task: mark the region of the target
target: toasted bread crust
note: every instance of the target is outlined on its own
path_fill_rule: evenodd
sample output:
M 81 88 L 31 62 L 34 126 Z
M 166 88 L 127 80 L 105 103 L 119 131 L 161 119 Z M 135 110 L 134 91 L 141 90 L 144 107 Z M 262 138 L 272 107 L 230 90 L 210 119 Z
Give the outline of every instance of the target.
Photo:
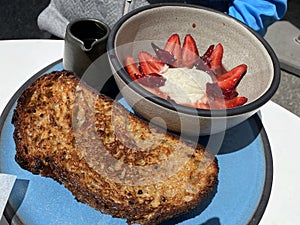
M 14 138 L 16 145 L 16 161 L 23 168 L 33 173 L 53 178 L 71 191 L 78 201 L 85 203 L 98 210 L 114 217 L 126 218 L 129 223 L 138 223 L 146 225 L 155 224 L 194 208 L 206 198 L 216 186 L 218 181 L 218 167 L 217 160 L 201 146 L 181 140 L 176 136 L 162 131 L 158 128 L 149 128 L 148 124 L 108 97 L 96 93 L 70 72 L 64 71 L 56 71 L 39 78 L 20 96 L 11 122 L 15 125 Z

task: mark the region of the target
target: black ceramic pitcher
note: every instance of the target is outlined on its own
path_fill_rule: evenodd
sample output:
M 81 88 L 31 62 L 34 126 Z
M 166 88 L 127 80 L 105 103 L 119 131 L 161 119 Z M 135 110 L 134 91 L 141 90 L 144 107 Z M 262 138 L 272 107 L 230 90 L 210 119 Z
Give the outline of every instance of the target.
M 65 37 L 65 44 L 63 62 L 64 69 L 72 71 L 81 77 L 92 62 L 102 55 L 106 53 L 106 46 L 107 40 L 110 30 L 108 26 L 104 23 L 98 20 L 90 18 L 83 18 L 85 19 L 80 19 L 70 22 L 67 27 Z
M 106 45 L 110 29 L 104 22 L 91 18 L 81 18 L 83 19 L 78 19 L 69 23 L 66 29 L 63 62 L 64 69 L 74 72 L 79 77 L 91 86 L 104 94 L 114 97 L 118 91 L 111 72 L 106 52 Z

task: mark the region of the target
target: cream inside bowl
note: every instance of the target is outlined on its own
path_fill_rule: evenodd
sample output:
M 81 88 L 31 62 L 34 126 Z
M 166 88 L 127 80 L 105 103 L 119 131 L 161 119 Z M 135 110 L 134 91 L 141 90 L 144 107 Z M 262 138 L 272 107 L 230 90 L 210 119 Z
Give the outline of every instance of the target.
M 112 29 L 107 45 L 110 64 L 117 84 L 122 94 L 131 107 L 149 122 L 158 117 L 162 119 L 169 130 L 183 133 L 201 135 L 209 135 L 223 131 L 240 123 L 252 115 L 273 96 L 278 87 L 280 80 L 280 69 L 277 57 L 266 41 L 250 28 L 233 18 L 220 12 L 198 6 L 182 4 L 158 4 L 140 8 L 130 12 L 121 18 Z M 221 43 L 224 48 L 223 63 L 226 69 L 229 70 L 240 64 L 246 64 L 248 69 L 246 74 L 238 85 L 238 93 L 248 98 L 248 102 L 242 106 L 224 110 L 208 110 L 189 107 L 166 100 L 150 92 L 132 80 L 124 68 L 124 61 L 129 54 L 135 57 L 141 51 L 146 51 L 155 56 L 151 46 L 152 42 L 163 47 L 169 36 L 175 33 L 179 34 L 182 41 L 186 34 L 191 34 L 196 41 L 199 52 L 203 54 L 209 45 Z

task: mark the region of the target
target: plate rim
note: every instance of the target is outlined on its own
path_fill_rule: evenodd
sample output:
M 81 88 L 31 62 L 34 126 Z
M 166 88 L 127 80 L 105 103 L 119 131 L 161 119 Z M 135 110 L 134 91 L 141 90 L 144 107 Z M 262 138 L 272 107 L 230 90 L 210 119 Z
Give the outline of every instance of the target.
M 273 160 L 271 146 L 265 129 L 260 118 L 256 113 L 254 116 L 255 121 L 255 125 L 260 128 L 259 132 L 263 148 L 265 165 L 265 177 L 260 199 L 258 202 L 257 206 L 252 215 L 247 225 L 258 225 L 260 221 L 263 216 L 268 204 L 270 197 L 272 189 L 273 179 Z M 12 108 L 21 94 L 32 82 L 55 66 L 62 63 L 63 59 L 57 60 L 40 70 L 32 76 L 22 85 L 18 89 L 13 95 L 8 102 L 5 107 L 0 116 L 0 135 L 1 137 L 3 127 Z M 15 216 L 14 221 L 13 219 L 12 224 L 22 225 L 24 224 L 19 216 Z M 8 208 L 9 204 L 8 202 L 3 214 L 6 219 L 10 213 Z
M 256 208 L 256 209 L 253 214 L 252 217 L 248 223 L 248 225 L 258 225 L 260 221 L 263 216 L 268 204 L 270 197 L 272 189 L 273 179 L 273 159 L 272 155 L 271 146 L 265 129 L 260 118 L 256 113 L 254 116 L 254 118 L 257 126 L 261 125 L 260 136 L 261 134 L 261 140 L 263 147 L 264 151 L 265 169 L 265 177 L 263 189 L 261 195 L 261 197 Z
M 40 76 L 46 72 L 53 67 L 57 65 L 62 62 L 62 59 L 59 59 L 40 70 L 28 79 L 25 83 L 20 86 L 10 99 L 4 108 L 0 116 L 0 131 L 2 131 L 3 126 L 6 119 L 12 107 L 20 96 L 23 91 L 35 80 Z

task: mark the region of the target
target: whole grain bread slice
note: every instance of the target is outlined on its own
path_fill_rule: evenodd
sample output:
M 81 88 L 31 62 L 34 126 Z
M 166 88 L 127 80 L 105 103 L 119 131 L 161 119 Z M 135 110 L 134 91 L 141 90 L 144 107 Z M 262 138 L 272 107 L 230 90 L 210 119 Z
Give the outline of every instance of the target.
M 103 213 L 126 219 L 128 223 L 139 223 L 145 225 L 156 224 L 162 221 L 191 210 L 201 203 L 213 190 L 216 186 L 218 181 L 218 166 L 216 158 L 202 147 L 197 144 L 185 140 L 152 126 L 127 110 L 117 102 L 105 96 L 98 93 L 82 82 L 73 73 L 66 71 L 54 71 L 39 78 L 34 82 L 23 92 L 18 101 L 14 113 L 12 122 L 15 128 L 14 135 L 16 146 L 15 160 L 23 168 L 33 173 L 52 178 L 65 186 L 75 197 L 78 201 L 87 204 Z

